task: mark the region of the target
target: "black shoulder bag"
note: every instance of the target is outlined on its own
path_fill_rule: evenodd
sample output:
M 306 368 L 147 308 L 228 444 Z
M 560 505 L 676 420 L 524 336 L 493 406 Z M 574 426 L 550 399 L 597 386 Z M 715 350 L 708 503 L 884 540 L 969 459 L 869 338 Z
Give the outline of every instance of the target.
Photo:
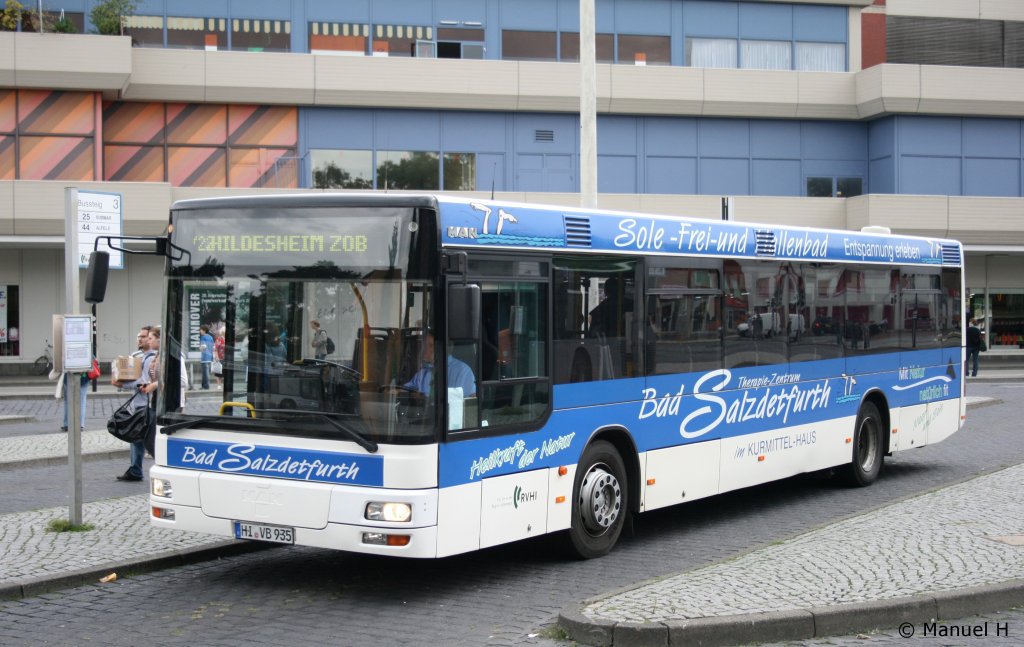
M 149 427 L 148 416 L 148 406 L 144 406 L 136 410 L 131 410 L 131 403 L 135 396 L 134 394 L 114 412 L 107 422 L 107 429 L 110 434 L 123 441 L 129 443 L 141 441 L 145 438 Z

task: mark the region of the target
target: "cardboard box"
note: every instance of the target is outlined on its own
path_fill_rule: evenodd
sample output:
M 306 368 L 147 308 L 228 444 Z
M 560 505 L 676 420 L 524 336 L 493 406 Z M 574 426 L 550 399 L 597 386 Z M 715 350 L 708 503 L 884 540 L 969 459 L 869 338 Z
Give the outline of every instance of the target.
M 142 356 L 117 356 L 111 364 L 111 380 L 114 382 L 124 382 L 137 380 L 141 375 L 143 359 Z

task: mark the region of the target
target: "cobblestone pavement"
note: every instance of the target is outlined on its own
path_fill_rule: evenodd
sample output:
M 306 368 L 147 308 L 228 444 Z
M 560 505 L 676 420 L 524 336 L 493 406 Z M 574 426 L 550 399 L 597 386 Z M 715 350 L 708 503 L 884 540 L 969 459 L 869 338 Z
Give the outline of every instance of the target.
M 583 608 L 583 614 L 589 618 L 629 622 L 651 622 L 788 610 L 839 604 L 873 601 L 998 583 L 1024 577 L 1024 503 L 1019 494 L 1024 488 L 1024 464 L 1010 468 L 852 518 L 726 562 L 679 575 L 609 597 Z
M 137 495 L 83 504 L 83 522 L 95 526 L 91 532 L 48 532 L 45 527 L 53 519 L 67 519 L 67 509 L 63 507 L 0 515 L 0 545 L 5 546 L 0 556 L 0 590 L 13 584 L 66 575 L 109 565 L 115 559 L 124 562 L 145 559 L 150 560 L 184 550 L 207 547 L 226 543 L 201 534 L 157 529 L 148 524 L 147 495 Z

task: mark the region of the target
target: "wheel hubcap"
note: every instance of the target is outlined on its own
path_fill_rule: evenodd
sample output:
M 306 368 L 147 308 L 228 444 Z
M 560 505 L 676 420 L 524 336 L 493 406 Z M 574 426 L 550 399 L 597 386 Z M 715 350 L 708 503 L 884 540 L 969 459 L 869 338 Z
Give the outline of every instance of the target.
M 862 421 L 858 436 L 858 462 L 863 472 L 870 472 L 872 469 L 877 456 L 878 448 L 878 435 L 876 432 L 876 427 L 872 419 L 868 418 Z
M 581 484 L 579 506 L 585 527 L 591 535 L 599 535 L 608 531 L 614 524 L 620 513 L 622 505 L 622 497 L 620 484 L 614 475 L 610 473 L 605 465 L 599 464 L 592 467 Z

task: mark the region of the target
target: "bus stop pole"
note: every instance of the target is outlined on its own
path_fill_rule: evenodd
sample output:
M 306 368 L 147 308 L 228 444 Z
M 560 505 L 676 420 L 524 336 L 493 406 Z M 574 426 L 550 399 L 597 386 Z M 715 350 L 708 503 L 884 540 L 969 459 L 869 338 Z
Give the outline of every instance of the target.
M 68 416 L 68 458 L 71 469 L 71 484 L 69 504 L 69 520 L 72 525 L 81 525 L 83 500 L 82 479 L 81 428 L 82 424 L 80 408 L 81 386 L 79 373 L 65 372 L 66 382 L 64 392 L 66 409 Z M 79 262 L 78 239 L 78 190 L 70 187 L 65 190 L 65 314 L 78 314 L 79 304 Z M 54 351 L 63 353 L 63 347 Z

